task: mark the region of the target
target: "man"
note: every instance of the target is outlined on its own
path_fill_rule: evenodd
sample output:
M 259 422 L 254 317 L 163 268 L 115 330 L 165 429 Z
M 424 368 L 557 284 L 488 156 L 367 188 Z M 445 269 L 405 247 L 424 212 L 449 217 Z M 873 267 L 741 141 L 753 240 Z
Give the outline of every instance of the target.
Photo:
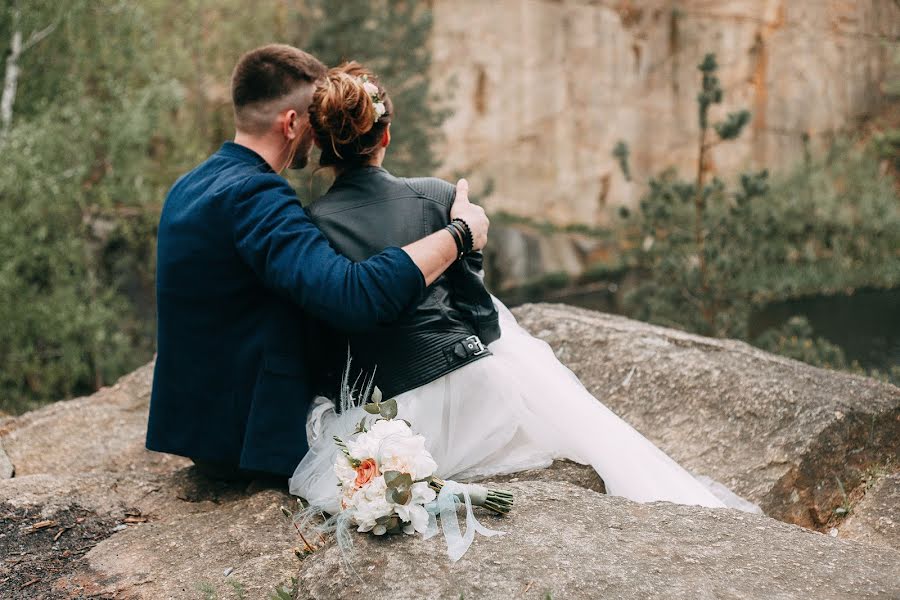
M 335 252 L 301 207 L 291 186 L 277 173 L 306 165 L 312 144 L 307 113 L 316 81 L 324 75 L 325 67 L 315 57 L 287 45 L 269 45 L 249 52 L 238 61 L 231 82 L 237 135 L 210 158 L 177 181 L 168 194 L 159 223 L 157 272 L 158 344 L 147 436 L 148 449 L 191 457 L 198 464 L 233 476 L 267 474 L 289 477 L 307 449 L 305 431 L 306 414 L 312 394 L 305 341 L 314 317 L 343 328 L 365 329 L 391 321 L 416 304 L 425 288 L 459 257 L 456 237 L 445 230 L 402 248 L 390 248 L 364 262 L 353 263 Z M 485 245 L 489 223 L 482 209 L 468 202 L 465 180 L 460 181 L 452 214 L 468 223 L 477 250 Z

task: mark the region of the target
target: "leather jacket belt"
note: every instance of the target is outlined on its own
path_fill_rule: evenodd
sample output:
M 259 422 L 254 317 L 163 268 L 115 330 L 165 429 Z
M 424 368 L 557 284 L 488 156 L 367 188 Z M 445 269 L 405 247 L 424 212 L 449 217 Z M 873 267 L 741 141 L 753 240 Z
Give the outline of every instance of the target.
M 375 372 L 375 383 L 381 390 L 386 400 L 434 381 L 472 362 L 492 354 L 477 335 L 442 332 L 436 332 L 432 334 L 420 334 L 411 339 L 389 341 L 383 338 L 379 339 L 376 347 L 360 348 L 358 344 L 350 343 L 354 362 L 366 372 Z

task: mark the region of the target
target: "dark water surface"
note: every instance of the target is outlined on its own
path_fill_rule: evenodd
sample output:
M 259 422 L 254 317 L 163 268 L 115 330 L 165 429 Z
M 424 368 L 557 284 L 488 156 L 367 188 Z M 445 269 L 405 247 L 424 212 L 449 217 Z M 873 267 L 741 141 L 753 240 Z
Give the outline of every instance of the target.
M 825 338 L 843 349 L 848 360 L 857 360 L 863 367 L 887 370 L 900 364 L 900 289 L 886 290 L 859 290 L 851 295 L 813 296 L 770 304 L 751 314 L 749 326 L 752 339 L 767 329 L 780 326 L 792 316 L 801 315 L 807 318 L 816 334 Z
M 865 368 L 889 371 L 891 367 L 900 365 L 900 288 L 888 290 L 859 290 L 850 295 L 810 296 L 766 305 L 751 314 L 749 325 L 751 340 L 768 329 L 780 327 L 793 316 L 805 316 L 816 334 L 841 347 L 849 361 L 856 360 Z M 531 301 L 559 302 L 585 308 L 613 313 L 621 313 L 619 289 L 614 285 L 609 288 L 602 286 L 587 290 L 550 292 L 539 298 L 510 298 L 512 304 Z

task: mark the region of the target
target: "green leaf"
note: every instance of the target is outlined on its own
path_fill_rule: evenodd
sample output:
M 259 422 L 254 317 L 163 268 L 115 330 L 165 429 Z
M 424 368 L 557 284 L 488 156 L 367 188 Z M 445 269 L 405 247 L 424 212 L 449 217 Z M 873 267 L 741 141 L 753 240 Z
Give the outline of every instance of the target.
M 412 494 L 410 489 L 405 489 L 401 491 L 397 490 L 393 490 L 393 502 L 398 503 L 396 504 L 406 505 L 411 499 Z
M 398 410 L 397 403 L 396 399 L 391 399 L 380 405 L 380 413 L 382 417 L 389 420 L 395 418 L 397 415 Z
M 386 471 L 383 475 L 387 487 L 394 487 L 396 481 L 404 474 L 398 471 Z
M 364 404 L 364 409 L 367 413 L 371 414 L 376 415 L 380 414 L 380 405 L 375 403 L 370 403 L 365 405 Z

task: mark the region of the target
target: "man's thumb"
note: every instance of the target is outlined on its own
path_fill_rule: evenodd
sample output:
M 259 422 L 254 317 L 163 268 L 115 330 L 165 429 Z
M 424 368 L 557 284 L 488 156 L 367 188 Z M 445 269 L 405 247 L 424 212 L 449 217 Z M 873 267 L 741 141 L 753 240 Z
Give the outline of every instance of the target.
M 456 185 L 456 202 L 469 203 L 468 193 L 469 189 L 469 185 L 466 179 L 462 178 L 463 179 L 459 179 Z

